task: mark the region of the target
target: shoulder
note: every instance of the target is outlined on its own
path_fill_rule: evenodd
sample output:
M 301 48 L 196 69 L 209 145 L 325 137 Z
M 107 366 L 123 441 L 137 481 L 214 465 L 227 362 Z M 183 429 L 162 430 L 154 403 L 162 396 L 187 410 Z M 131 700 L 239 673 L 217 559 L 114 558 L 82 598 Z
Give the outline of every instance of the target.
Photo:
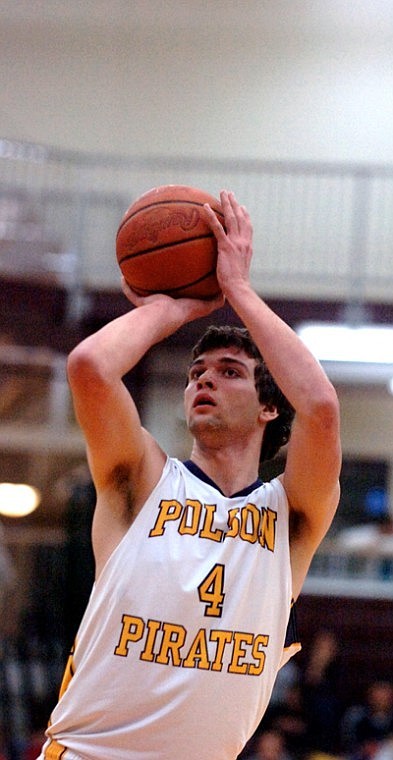
M 278 504 L 282 505 L 289 509 L 289 503 L 286 491 L 284 486 L 282 474 L 270 480 L 263 483 L 261 487 L 262 491 L 265 495 L 265 499 L 269 495 L 270 500 L 274 501 Z

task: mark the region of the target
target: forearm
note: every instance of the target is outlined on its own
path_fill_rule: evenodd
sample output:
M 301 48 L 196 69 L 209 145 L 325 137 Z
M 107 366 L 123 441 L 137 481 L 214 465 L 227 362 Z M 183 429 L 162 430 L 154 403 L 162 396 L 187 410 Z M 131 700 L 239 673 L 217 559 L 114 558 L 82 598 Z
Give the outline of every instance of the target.
M 163 295 L 157 295 L 145 298 L 135 297 L 134 302 L 137 308 L 105 325 L 102 329 L 90 336 L 73 350 L 69 359 L 69 368 L 76 365 L 77 371 L 83 365 L 109 382 L 122 377 L 133 368 L 150 348 L 175 332 L 186 323 L 207 315 L 223 304 L 221 295 L 210 301 L 203 301 L 196 299 L 173 299 Z
M 121 378 L 136 365 L 148 350 L 155 344 L 164 339 L 179 328 L 182 323 L 181 313 L 172 314 L 163 302 L 157 300 L 135 309 L 113 320 L 79 344 L 70 355 L 69 364 L 76 363 L 83 361 L 95 367 L 98 372 L 110 382 L 112 378 Z
M 334 401 L 335 392 L 320 365 L 293 330 L 256 294 L 247 282 L 235 284 L 226 295 L 232 307 L 250 332 L 275 380 L 286 397 L 297 411 L 312 413 L 313 405 Z
M 296 411 L 311 415 L 318 409 L 331 409 L 335 404 L 335 392 L 319 364 L 292 329 L 262 301 L 250 285 L 250 267 L 252 255 L 252 227 L 249 215 L 244 206 L 240 206 L 232 193 L 222 191 L 220 196 L 225 218 L 225 230 L 212 211 L 206 206 L 206 218 L 217 240 L 218 247 L 217 278 L 224 295 L 243 323 L 249 330 L 277 384 Z

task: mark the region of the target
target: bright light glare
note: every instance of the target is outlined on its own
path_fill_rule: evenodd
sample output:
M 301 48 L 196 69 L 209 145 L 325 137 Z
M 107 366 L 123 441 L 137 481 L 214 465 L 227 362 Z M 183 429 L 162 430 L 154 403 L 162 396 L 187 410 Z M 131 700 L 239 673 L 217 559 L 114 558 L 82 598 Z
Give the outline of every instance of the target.
M 327 323 L 311 323 L 298 326 L 297 333 L 318 360 L 323 361 L 385 364 L 393 364 L 393 326 L 350 326 Z
M 22 517 L 27 515 L 34 511 L 38 506 L 41 499 L 39 491 L 33 487 L 25 484 L 5 483 L 0 483 L 0 514 L 10 517 Z

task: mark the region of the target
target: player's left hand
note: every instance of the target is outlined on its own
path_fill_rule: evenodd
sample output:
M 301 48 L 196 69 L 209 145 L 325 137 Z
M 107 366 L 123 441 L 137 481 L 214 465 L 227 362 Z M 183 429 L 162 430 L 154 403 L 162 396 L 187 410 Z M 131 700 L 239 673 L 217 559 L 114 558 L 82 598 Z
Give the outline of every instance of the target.
M 224 216 L 224 227 L 217 218 L 217 216 L 206 203 L 204 207 L 208 223 L 216 238 L 218 246 L 217 273 L 217 278 L 223 293 L 227 298 L 232 290 L 240 283 L 249 283 L 249 276 L 251 260 L 253 251 L 252 246 L 253 230 L 249 214 L 245 206 L 239 204 L 236 199 L 234 193 L 223 190 L 220 194 L 220 198 Z

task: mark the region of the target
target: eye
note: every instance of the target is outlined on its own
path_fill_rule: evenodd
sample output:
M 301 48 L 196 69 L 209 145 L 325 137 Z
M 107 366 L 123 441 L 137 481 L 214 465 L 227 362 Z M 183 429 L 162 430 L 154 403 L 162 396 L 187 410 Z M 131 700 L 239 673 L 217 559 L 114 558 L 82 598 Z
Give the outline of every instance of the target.
M 198 379 L 203 373 L 204 370 L 200 367 L 196 367 L 198 368 L 193 368 L 189 373 L 189 379 L 190 381 Z
M 239 376 L 239 372 L 235 369 L 232 367 L 228 367 L 223 371 L 224 376 L 229 377 L 237 377 Z

